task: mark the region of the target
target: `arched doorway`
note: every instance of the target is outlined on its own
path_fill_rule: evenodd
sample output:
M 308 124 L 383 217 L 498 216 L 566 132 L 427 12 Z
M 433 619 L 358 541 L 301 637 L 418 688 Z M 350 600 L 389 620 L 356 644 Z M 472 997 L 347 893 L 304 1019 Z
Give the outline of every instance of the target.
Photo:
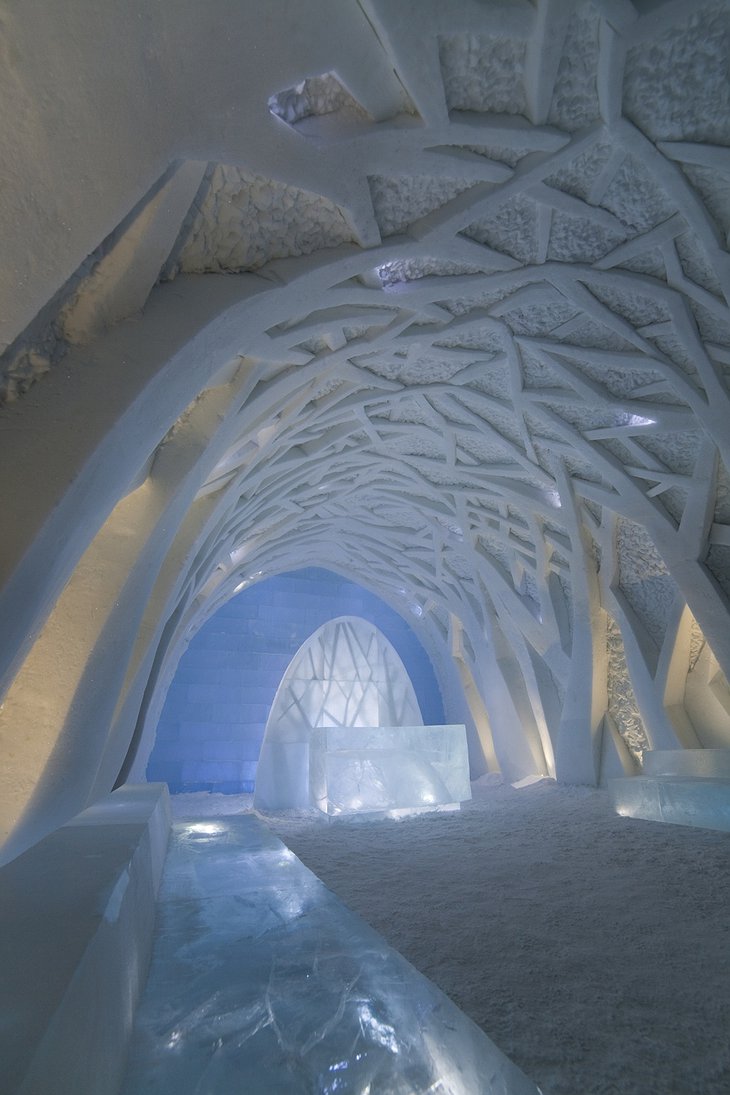
M 323 727 L 342 727 L 421 726 L 423 721 L 411 680 L 397 652 L 377 627 L 360 617 L 348 616 L 332 620 L 320 627 L 298 650 L 285 673 L 276 695 L 267 724 L 257 772 L 255 806 L 263 810 L 303 810 L 311 808 L 310 781 L 310 746 L 313 730 Z

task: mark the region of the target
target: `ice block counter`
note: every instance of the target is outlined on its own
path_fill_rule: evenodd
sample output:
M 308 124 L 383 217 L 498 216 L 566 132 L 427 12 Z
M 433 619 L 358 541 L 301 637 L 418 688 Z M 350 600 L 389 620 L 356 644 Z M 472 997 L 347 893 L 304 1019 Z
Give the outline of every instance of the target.
M 458 809 L 461 802 L 471 798 L 465 725 L 421 726 L 388 727 L 319 727 L 312 730 L 309 745 L 309 783 L 311 804 L 330 817 L 365 814 L 391 816 L 440 809 Z

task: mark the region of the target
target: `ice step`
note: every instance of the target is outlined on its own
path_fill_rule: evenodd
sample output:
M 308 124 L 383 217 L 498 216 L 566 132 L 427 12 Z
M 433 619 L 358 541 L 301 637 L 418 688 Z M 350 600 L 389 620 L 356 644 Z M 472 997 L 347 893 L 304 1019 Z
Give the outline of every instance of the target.
M 699 777 L 642 775 L 638 776 L 609 780 L 609 790 L 615 810 L 619 815 L 654 821 L 726 831 L 730 832 L 730 779 Z
M 643 759 L 643 776 L 668 776 L 717 778 L 730 779 L 730 749 L 716 748 L 706 749 L 657 750 L 645 752 Z

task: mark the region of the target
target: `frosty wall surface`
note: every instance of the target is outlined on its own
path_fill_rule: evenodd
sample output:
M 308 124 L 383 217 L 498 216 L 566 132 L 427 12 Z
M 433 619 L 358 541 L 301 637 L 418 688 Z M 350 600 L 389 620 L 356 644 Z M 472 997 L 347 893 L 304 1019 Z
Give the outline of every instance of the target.
M 203 626 L 180 661 L 163 710 L 147 771 L 148 780 L 165 780 L 172 792 L 203 790 L 231 793 L 252 791 L 265 727 L 278 686 L 296 651 L 314 631 L 332 618 L 347 614 L 362 616 L 380 629 L 399 654 L 411 679 L 425 721 L 433 724 L 445 722 L 442 699 L 431 662 L 409 625 L 392 609 L 368 591 L 329 572 L 313 567 L 256 584 L 227 603 Z

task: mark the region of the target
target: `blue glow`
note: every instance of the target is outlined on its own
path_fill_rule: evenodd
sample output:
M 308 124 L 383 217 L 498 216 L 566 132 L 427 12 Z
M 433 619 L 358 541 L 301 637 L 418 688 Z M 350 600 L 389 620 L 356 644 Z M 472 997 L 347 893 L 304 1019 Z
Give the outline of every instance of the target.
M 431 662 L 414 631 L 402 616 L 369 591 L 331 572 L 314 567 L 249 583 L 246 574 L 244 588 L 216 613 L 192 639 L 168 691 L 147 771 L 148 780 L 167 782 L 171 792 L 211 791 L 234 794 L 253 791 L 264 729 L 277 688 L 290 661 L 303 642 L 328 620 L 345 615 L 362 616 L 379 628 L 396 649 L 413 684 L 425 724 L 445 723 L 443 703 Z M 416 621 L 423 609 L 406 589 L 397 598 L 406 614 Z

